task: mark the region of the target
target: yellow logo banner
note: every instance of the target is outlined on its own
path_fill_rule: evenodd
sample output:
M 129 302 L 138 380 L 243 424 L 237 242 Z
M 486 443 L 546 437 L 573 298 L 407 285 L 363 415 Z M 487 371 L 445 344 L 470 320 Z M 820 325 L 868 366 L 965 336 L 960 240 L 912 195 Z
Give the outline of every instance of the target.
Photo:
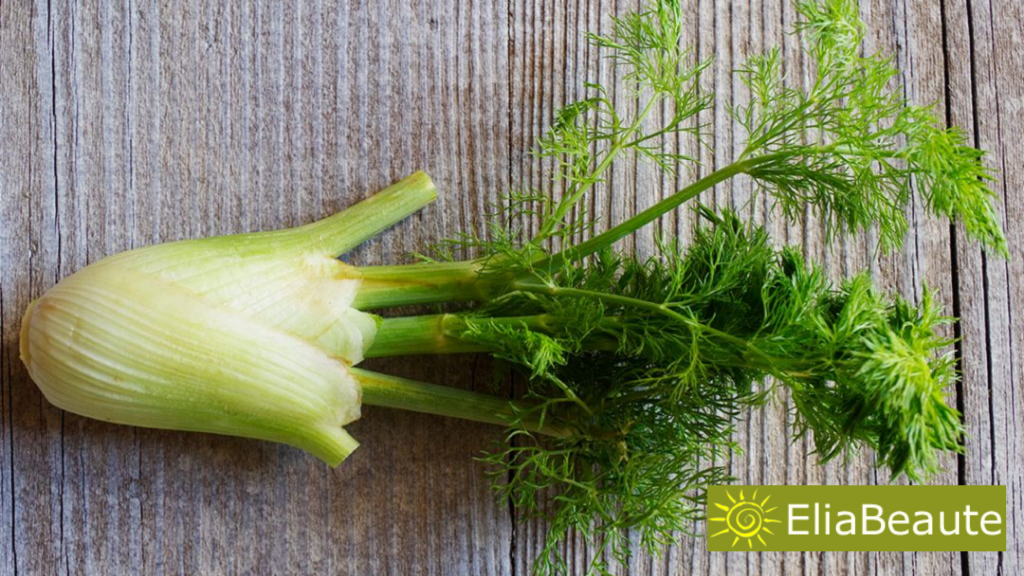
M 1006 547 L 1006 486 L 749 486 L 713 486 L 708 491 L 707 514 L 708 551 L 1004 551 Z

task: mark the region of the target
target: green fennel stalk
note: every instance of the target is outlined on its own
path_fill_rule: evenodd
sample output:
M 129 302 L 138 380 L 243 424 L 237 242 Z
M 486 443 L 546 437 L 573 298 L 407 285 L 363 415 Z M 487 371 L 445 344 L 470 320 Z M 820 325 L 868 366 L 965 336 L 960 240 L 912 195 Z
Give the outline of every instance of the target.
M 623 86 L 637 98 L 636 114 L 622 113 L 609 95 L 613 87 L 586 83 L 587 97 L 562 109 L 535 150 L 553 168 L 552 191 L 513 191 L 483 234 L 464 233 L 441 242 L 425 261 L 408 265 L 353 266 L 335 258 L 427 204 L 436 196 L 430 179 L 419 173 L 329 219 L 291 230 L 165 244 L 113 256 L 64 280 L 31 306 L 22 325 L 21 354 L 30 372 L 52 403 L 89 416 L 127 424 L 231 434 L 289 443 L 336 465 L 357 446 L 341 426 L 357 418 L 362 403 L 450 416 L 506 426 L 505 442 L 485 456 L 497 491 L 525 514 L 547 517 L 549 531 L 535 570 L 542 575 L 566 570 L 558 546 L 575 529 L 598 548 L 591 571 L 602 571 L 606 556 L 624 560 L 636 543 L 652 553 L 694 528 L 706 486 L 729 480 L 718 461 L 733 448 L 734 423 L 749 407 L 765 404 L 776 387 L 788 388 L 798 435 L 810 434 L 822 462 L 866 446 L 893 475 L 919 480 L 936 471 L 940 453 L 961 451 L 962 422 L 945 398 L 957 375 L 951 349 L 940 327 L 950 322 L 927 289 L 917 304 L 878 290 L 865 273 L 834 283 L 795 250 L 775 247 L 764 229 L 744 223 L 735 213 L 694 206 L 700 225 L 686 248 L 665 240 L 648 260 L 615 251 L 615 243 L 731 178 L 748 177 L 785 217 L 799 218 L 808 207 L 826 224 L 827 239 L 874 228 L 881 250 L 898 250 L 909 227 L 904 211 L 916 191 L 928 212 L 960 221 L 970 237 L 995 254 L 1008 254 L 981 151 L 968 146 L 959 130 L 942 127 L 930 108 L 908 104 L 892 84 L 897 71 L 885 56 L 862 53 L 863 27 L 853 0 L 801 1 L 799 33 L 815 72 L 807 89 L 785 78 L 778 50 L 753 56 L 737 73 L 753 97 L 730 112 L 748 135 L 739 157 L 644 210 L 578 243 L 574 239 L 597 228 L 579 212 L 585 197 L 608 189 L 602 175 L 623 155 L 631 154 L 671 173 L 695 159 L 665 149 L 664 141 L 677 138 L 703 144 L 697 116 L 715 102 L 700 86 L 700 76 L 713 62 L 697 62 L 680 41 L 682 28 L 679 2 L 664 0 L 614 20 L 610 35 L 589 38 L 621 68 Z M 354 367 L 366 357 L 485 352 L 518 368 L 526 380 L 520 397 L 509 399 L 400 378 Z M 443 313 L 381 318 L 370 311 L 420 304 L 445 305 Z M 650 130 L 650 111 L 664 108 L 668 119 Z M 462 250 L 475 256 L 458 262 L 450 256 Z
M 614 243 L 724 181 L 745 175 L 788 217 L 801 217 L 807 205 L 826 223 L 828 238 L 875 226 L 882 251 L 899 248 L 908 228 L 904 211 L 915 183 L 928 211 L 962 221 L 969 235 L 997 254 L 1007 254 L 981 152 L 966 145 L 959 130 L 942 128 L 929 108 L 909 105 L 890 84 L 897 72 L 886 57 L 862 54 L 863 29 L 853 1 L 799 2 L 806 52 L 816 64 L 816 76 L 808 90 L 788 84 L 777 49 L 754 57 L 738 73 L 753 93 L 750 103 L 732 112 L 748 133 L 748 142 L 736 160 L 706 175 L 653 206 L 580 243 L 567 241 L 588 223 L 565 220 L 585 192 L 595 186 L 615 155 L 630 151 L 668 170 L 690 159 L 641 145 L 675 133 L 701 140 L 690 119 L 712 102 L 696 83 L 708 62 L 694 62 L 678 42 L 678 5 L 667 1 L 615 21 L 611 36 L 591 38 L 624 65 L 642 104 L 635 120 L 621 117 L 600 86 L 590 86 L 596 95 L 565 107 L 539 146 L 538 156 L 557 159 L 557 177 L 569 185 L 559 200 L 532 193 L 510 195 L 510 209 L 497 216 L 487 237 L 459 236 L 439 247 L 476 249 L 482 256 L 467 262 L 436 261 L 402 267 L 364 267 L 360 302 L 390 305 L 468 301 L 476 304 L 468 311 L 408 319 L 384 319 L 369 355 L 488 352 L 523 368 L 533 409 L 515 411 L 525 420 L 563 423 L 576 434 L 547 441 L 512 425 L 506 447 L 490 455 L 498 490 L 526 513 L 547 514 L 552 528 L 538 567 L 542 573 L 559 568 L 558 543 L 571 527 L 592 535 L 617 558 L 629 552 L 624 529 L 636 529 L 652 551 L 701 512 L 688 498 L 697 484 L 725 480 L 722 469 L 699 465 L 731 449 L 732 416 L 768 398 L 764 377 L 790 389 L 799 433 L 811 433 L 823 462 L 866 444 L 894 474 L 919 479 L 937 469 L 937 451 L 959 451 L 962 428 L 958 414 L 945 403 L 945 390 L 956 378 L 950 345 L 938 328 L 947 322 L 928 290 L 917 305 L 878 292 L 864 274 L 834 286 L 794 251 L 772 249 L 763 230 L 741 224 L 735 216 L 699 209 L 705 224 L 685 254 L 668 244 L 649 262 L 613 253 Z M 656 101 L 665 101 L 676 111 L 665 126 L 640 135 L 640 121 Z M 378 290 L 377 279 L 395 279 L 402 273 L 418 280 L 401 291 Z M 539 509 L 539 494 L 552 488 L 559 494 L 554 509 Z M 543 223 L 537 235 L 524 239 L 525 221 L 539 213 Z M 562 240 L 560 250 L 547 249 L 551 237 Z

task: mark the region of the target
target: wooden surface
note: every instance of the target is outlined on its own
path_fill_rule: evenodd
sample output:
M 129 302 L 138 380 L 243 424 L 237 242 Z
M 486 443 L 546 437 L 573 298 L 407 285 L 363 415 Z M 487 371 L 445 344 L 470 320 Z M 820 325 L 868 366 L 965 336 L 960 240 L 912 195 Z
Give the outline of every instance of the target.
M 0 574 L 527 574 L 544 526 L 519 522 L 510 508 L 494 503 L 474 458 L 500 431 L 486 426 L 372 408 L 350 430 L 363 446 L 335 471 L 290 448 L 236 439 L 118 427 L 63 413 L 45 402 L 17 358 L 17 332 L 24 307 L 58 279 L 107 254 L 155 242 L 300 224 L 331 213 L 418 168 L 430 172 L 442 192 L 438 203 L 350 255 L 356 263 L 395 262 L 422 243 L 481 222 L 486 205 L 512 184 L 541 184 L 545 168 L 526 152 L 559 105 L 580 95 L 584 77 L 612 81 L 615 72 L 584 42 L 584 31 L 608 30 L 607 12 L 634 9 L 636 2 L 550 0 L 389 2 L 0 1 L 0 415 Z M 826 249 L 815 221 L 787 224 L 755 204 L 751 217 L 766 222 L 779 241 L 797 244 L 838 274 L 870 267 L 882 283 L 913 297 L 923 280 L 940 290 L 949 310 L 960 316 L 965 377 L 956 394 L 970 433 L 965 457 L 947 459 L 947 472 L 935 482 L 1008 485 L 1007 553 L 834 553 L 708 554 L 702 540 L 684 540 L 660 559 L 636 557 L 621 574 L 1021 574 L 1024 570 L 1024 394 L 1021 390 L 1024 301 L 1024 2 L 1005 0 L 863 0 L 872 46 L 894 53 L 911 99 L 934 103 L 978 145 L 991 150 L 1013 258 L 1007 262 L 987 258 L 947 224 L 920 219 L 917 207 L 906 252 L 875 260 L 867 238 Z M 790 75 L 805 72 L 794 38 L 785 34 L 796 16 L 781 0 L 701 0 L 686 2 L 687 36 L 701 56 L 719 58 L 705 85 L 719 94 L 718 106 L 701 120 L 716 123 L 713 151 L 699 150 L 704 172 L 729 159 L 741 142 L 725 108 L 748 97 L 730 71 L 750 52 L 781 43 Z M 868 457 L 820 468 L 809 459 L 807 442 L 788 443 L 789 428 L 781 408 L 751 415 L 739 428 L 746 451 L 731 458 L 730 469 L 743 483 L 866 483 L 883 481 Z M 611 190 L 592 206 L 605 222 L 617 221 L 695 176 L 694 169 L 671 179 L 627 160 L 611 171 Z M 373 364 L 390 372 L 468 387 L 488 384 L 492 367 L 480 360 L 433 359 Z M 705 199 L 721 205 L 741 205 L 750 185 L 738 180 Z M 692 222 L 684 210 L 659 224 L 685 238 Z M 577 568 L 590 559 L 582 543 L 565 548 Z M 628 246 L 649 251 L 652 231 Z

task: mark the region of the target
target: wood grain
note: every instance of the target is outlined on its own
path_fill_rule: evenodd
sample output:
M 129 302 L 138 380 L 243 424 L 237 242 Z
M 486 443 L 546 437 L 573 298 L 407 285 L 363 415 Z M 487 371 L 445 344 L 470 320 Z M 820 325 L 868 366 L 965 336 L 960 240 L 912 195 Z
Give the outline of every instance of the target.
M 480 2 L 183 2 L 3 0 L 0 8 L 0 574 L 528 574 L 545 528 L 494 502 L 475 457 L 500 431 L 484 426 L 369 407 L 351 431 L 364 445 L 335 471 L 289 448 L 244 440 L 118 427 L 66 414 L 49 405 L 28 378 L 17 354 L 17 335 L 24 308 L 57 280 L 106 255 L 155 242 L 295 225 L 332 213 L 418 168 L 429 172 L 439 186 L 440 202 L 348 256 L 355 263 L 390 262 L 434 239 L 483 222 L 488 203 L 512 185 L 540 186 L 550 169 L 527 152 L 559 106 L 582 95 L 586 78 L 612 83 L 617 72 L 584 40 L 586 31 L 608 31 L 608 14 L 636 9 L 639 0 L 491 0 Z M 778 242 L 799 245 L 838 276 L 870 268 L 883 284 L 916 299 L 925 281 L 962 320 L 958 328 L 964 376 L 956 395 L 970 433 L 964 457 L 950 458 L 937 482 L 1008 485 L 1008 550 L 1004 553 L 823 553 L 709 554 L 701 540 L 684 539 L 660 558 L 634 557 L 620 574 L 1017 574 L 1024 571 L 1024 397 L 1020 389 L 1024 343 L 1024 147 L 1024 5 L 990 0 L 862 0 L 870 47 L 894 54 L 911 101 L 937 103 L 941 114 L 991 154 L 1013 259 L 1004 261 L 986 257 L 953 226 L 923 217 L 917 205 L 905 252 L 876 259 L 870 235 L 827 248 L 819 221 L 785 222 L 741 180 L 721 186 L 704 200 L 737 208 L 769 227 Z M 692 0 L 685 3 L 687 40 L 701 59 L 714 56 L 719 64 L 703 80 L 719 101 L 699 121 L 714 124 L 710 149 L 675 143 L 703 163 L 669 177 L 632 160 L 614 166 L 606 190 L 588 208 L 608 226 L 733 158 L 743 137 L 726 112 L 750 96 L 730 72 L 750 53 L 781 44 L 790 76 L 808 77 L 796 39 L 786 34 L 797 18 L 791 4 L 780 0 Z M 748 416 L 737 433 L 744 450 L 726 461 L 732 473 L 746 483 L 883 483 L 869 456 L 818 467 L 806 440 L 790 444 L 792 426 L 779 407 Z M 449 358 L 376 363 L 388 372 L 468 387 L 488 385 L 492 366 L 479 360 Z M 694 222 L 685 208 L 623 246 L 648 253 L 658 230 L 687 239 Z M 578 572 L 593 553 L 576 539 L 564 549 Z M 634 105 L 628 92 L 612 96 L 626 108 Z

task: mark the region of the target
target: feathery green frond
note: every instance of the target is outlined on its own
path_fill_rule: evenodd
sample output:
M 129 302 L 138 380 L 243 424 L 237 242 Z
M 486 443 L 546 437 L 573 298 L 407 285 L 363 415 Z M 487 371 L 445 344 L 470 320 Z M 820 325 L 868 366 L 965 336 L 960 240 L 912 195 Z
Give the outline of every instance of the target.
M 748 144 L 740 157 L 759 161 L 748 173 L 764 192 L 771 194 L 788 218 L 798 217 L 809 203 L 822 217 L 829 228 L 828 237 L 877 226 L 882 250 L 900 248 L 909 226 L 904 211 L 916 188 L 933 214 L 964 222 L 968 235 L 989 250 L 1006 256 L 1006 245 L 993 204 L 995 194 L 988 186 L 992 172 L 982 164 L 983 153 L 967 145 L 960 131 L 943 128 L 931 108 L 908 104 L 897 81 L 899 73 L 889 58 L 878 54 L 862 55 L 864 29 L 854 0 L 798 1 L 798 9 L 805 20 L 797 26 L 815 70 L 808 89 L 784 74 L 778 49 L 751 57 L 739 75 L 753 94 L 750 103 L 735 110 L 734 116 L 748 131 Z
M 823 218 L 827 239 L 875 227 L 881 250 L 898 249 L 910 229 L 905 209 L 917 193 L 929 213 L 963 222 L 968 236 L 995 253 L 1007 253 L 982 152 L 969 146 L 960 130 L 943 128 L 932 108 L 907 103 L 891 58 L 863 51 L 865 29 L 853 0 L 798 1 L 802 21 L 796 28 L 813 68 L 808 85 L 787 76 L 779 49 L 751 56 L 737 74 L 750 90 L 750 102 L 732 109 L 732 118 L 745 128 L 748 138 L 738 157 L 649 208 L 598 233 L 580 202 L 603 182 L 605 171 L 626 151 L 671 173 L 689 158 L 667 150 L 664 137 L 682 135 L 701 145 L 697 116 L 712 105 L 712 97 L 700 89 L 700 75 L 711 62 L 697 62 L 681 42 L 682 18 L 678 2 L 665 0 L 612 20 L 610 34 L 588 38 L 623 70 L 621 87 L 586 84 L 586 97 L 561 109 L 535 151 L 552 169 L 551 188 L 510 195 L 507 209 L 495 215 L 486 234 L 455 237 L 447 247 L 474 249 L 479 255 L 475 308 L 455 314 L 413 345 L 429 350 L 484 350 L 520 369 L 528 381 L 505 442 L 486 457 L 494 469 L 495 488 L 522 513 L 546 516 L 550 526 L 537 573 L 560 573 L 567 568 L 559 544 L 574 530 L 596 547 L 591 573 L 603 572 L 605 556 L 622 560 L 631 552 L 631 535 L 652 553 L 700 520 L 705 486 L 729 480 L 720 459 L 737 448 L 731 439 L 736 420 L 750 407 L 767 402 L 775 385 L 788 388 L 797 433 L 810 435 L 823 462 L 869 447 L 893 476 L 922 480 L 937 470 L 941 452 L 959 452 L 964 425 L 945 397 L 957 377 L 939 305 L 928 290 L 917 305 L 879 291 L 865 273 L 835 284 L 792 249 L 776 250 L 764 229 L 745 225 L 734 215 L 696 206 L 701 222 L 685 250 L 674 240 L 662 241 L 655 257 L 645 260 L 614 251 L 614 243 L 730 178 L 745 174 L 792 220 L 802 219 L 808 207 Z M 660 128 L 648 129 L 647 115 L 662 105 L 671 112 Z M 624 107 L 611 94 L 631 93 L 637 105 Z M 538 423 L 561 431 L 555 438 L 535 434 Z
M 726 480 L 726 471 L 709 464 L 734 448 L 731 438 L 736 417 L 747 407 L 766 401 L 770 377 L 791 390 L 798 430 L 812 434 L 820 459 L 828 461 L 863 446 L 876 450 L 879 465 L 917 480 L 935 471 L 940 451 L 958 451 L 962 428 L 958 413 L 944 402 L 947 388 L 955 379 L 948 340 L 936 333 L 948 319 L 942 316 L 929 292 L 918 306 L 880 294 L 866 275 L 856 276 L 835 288 L 817 268 L 807 266 L 795 250 L 773 250 L 764 229 L 747 227 L 733 213 L 718 214 L 699 208 L 706 222 L 685 252 L 667 243 L 656 257 L 643 261 L 603 251 L 586 267 L 568 264 L 556 273 L 515 282 L 507 295 L 462 317 L 465 323 L 445 336 L 478 344 L 498 357 L 522 367 L 528 377 L 529 420 L 552 423 L 571 432 L 557 439 L 540 438 L 514 426 L 509 434 L 517 440 L 487 458 L 501 471 L 505 462 L 514 472 L 506 484 L 501 473 L 497 488 L 520 509 L 541 514 L 540 494 L 554 493 L 552 525 L 591 534 L 617 558 L 627 529 L 657 547 L 700 516 L 701 482 Z M 536 315 L 537 321 L 496 321 L 511 310 Z M 548 553 L 565 534 L 558 527 L 551 532 Z

